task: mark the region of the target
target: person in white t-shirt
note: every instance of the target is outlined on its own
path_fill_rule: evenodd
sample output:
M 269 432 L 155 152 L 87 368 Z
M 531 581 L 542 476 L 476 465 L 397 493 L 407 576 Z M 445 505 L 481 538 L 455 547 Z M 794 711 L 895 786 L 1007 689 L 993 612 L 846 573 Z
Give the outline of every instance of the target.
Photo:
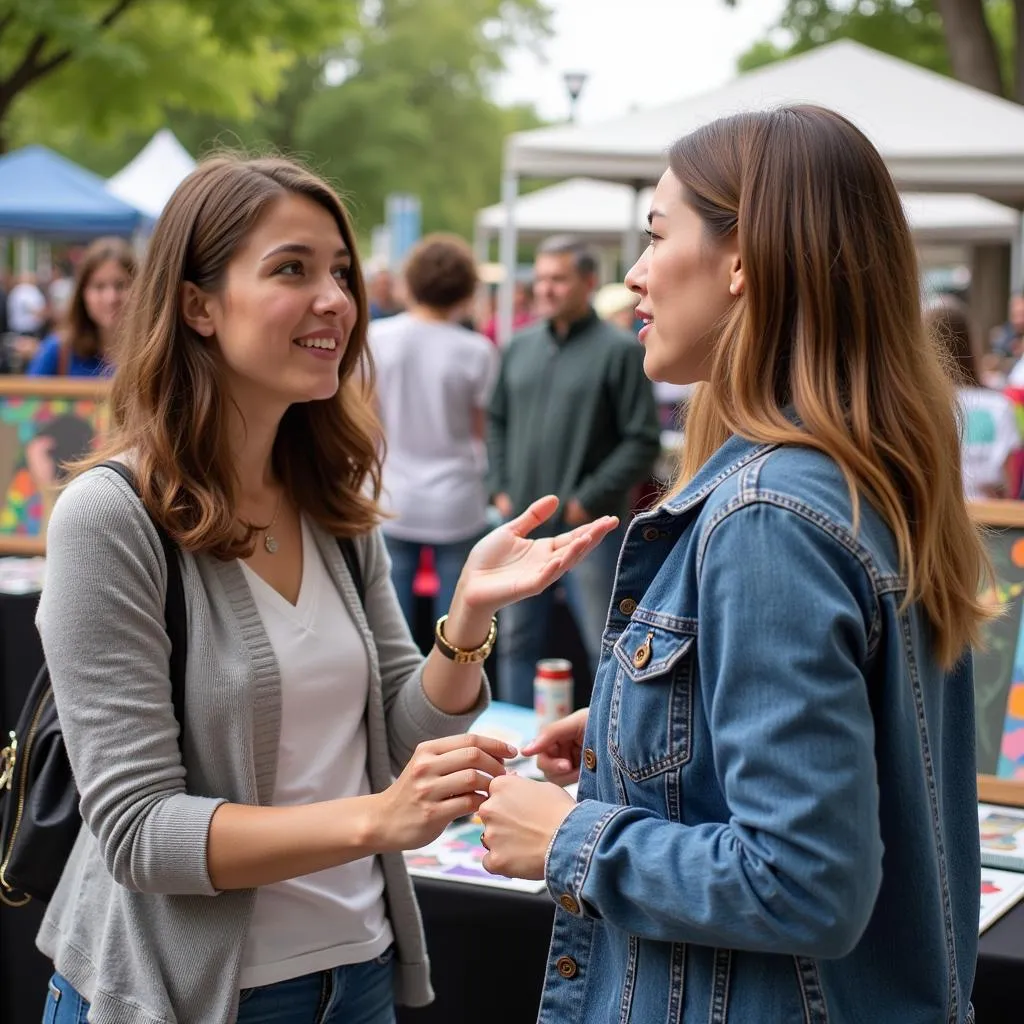
M 484 438 L 485 411 L 498 369 L 498 352 L 488 339 L 455 323 L 459 313 L 473 297 L 479 281 L 471 248 L 459 237 L 439 234 L 426 237 L 409 254 L 404 275 L 410 306 L 407 312 L 370 323 L 369 338 L 376 370 L 378 402 L 387 444 L 383 473 L 382 507 L 392 516 L 382 527 L 393 565 L 392 576 L 406 620 L 413 624 L 415 602 L 413 588 L 424 546 L 432 548 L 438 581 L 435 614 L 444 614 L 450 605 L 457 580 L 473 544 L 487 530 Z
M 26 273 L 21 275 L 7 297 L 7 312 L 9 331 L 22 335 L 33 337 L 40 337 L 46 322 L 47 310 L 47 302 L 43 292 L 38 288 L 34 274 Z
M 961 382 L 957 391 L 961 412 L 961 459 L 965 496 L 970 500 L 1013 497 L 1009 492 L 1008 461 L 1023 445 L 1015 404 L 1002 393 L 982 385 L 980 370 L 980 357 L 965 305 L 953 296 L 943 295 L 928 309 L 928 322 L 937 337 L 946 347 L 957 369 Z

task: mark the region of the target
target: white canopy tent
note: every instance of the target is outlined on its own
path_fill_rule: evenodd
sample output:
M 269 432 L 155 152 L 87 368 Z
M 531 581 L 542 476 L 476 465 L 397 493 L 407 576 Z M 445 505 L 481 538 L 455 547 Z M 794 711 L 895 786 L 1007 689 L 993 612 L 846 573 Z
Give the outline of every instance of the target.
M 517 200 L 514 215 L 518 237 L 531 240 L 562 233 L 584 237 L 596 244 L 618 244 L 626 233 L 638 230 L 644 226 L 652 189 L 643 189 L 639 196 L 639 216 L 631 222 L 637 204 L 633 187 L 616 182 L 582 178 L 574 178 L 521 196 Z M 909 193 L 902 196 L 910 225 L 919 244 L 956 244 L 967 245 L 991 242 L 1012 243 L 1017 236 L 1019 216 L 1016 210 L 976 195 Z M 478 249 L 488 246 L 499 234 L 507 219 L 505 207 L 499 203 L 480 210 L 475 218 Z
M 128 165 L 108 180 L 106 186 L 109 192 L 141 210 L 154 219 L 158 217 L 167 201 L 180 183 L 196 166 L 196 162 L 169 129 L 160 129 Z
M 639 189 L 654 183 L 666 167 L 665 151 L 675 138 L 713 119 L 745 110 L 770 108 L 781 104 L 808 102 L 833 108 L 852 120 L 875 142 L 901 191 L 974 193 L 1024 210 L 1024 107 L 849 41 L 839 41 L 740 76 L 721 88 L 671 104 L 588 125 L 558 127 L 514 134 L 507 139 L 501 199 L 507 215 L 502 232 L 501 258 L 507 269 L 513 267 L 516 247 L 516 207 L 520 177 L 586 176 L 627 183 L 634 189 L 634 207 L 639 214 Z M 502 323 L 511 322 L 511 288 L 502 293 Z

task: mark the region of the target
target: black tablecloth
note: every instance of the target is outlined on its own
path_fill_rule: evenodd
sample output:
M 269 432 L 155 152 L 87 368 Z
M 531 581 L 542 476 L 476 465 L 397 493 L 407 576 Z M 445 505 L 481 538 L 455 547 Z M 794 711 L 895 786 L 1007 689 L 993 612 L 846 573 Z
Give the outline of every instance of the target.
M 399 1024 L 454 1024 L 482 1020 L 490 1024 L 530 1024 L 535 1018 L 547 954 L 553 907 L 549 897 L 417 878 L 416 888 L 421 904 L 433 968 L 433 982 L 437 998 L 429 1008 L 400 1010 Z M 31 905 L 17 909 L 0 906 L 0 1021 L 4 1024 L 39 1024 L 47 981 L 52 968 L 33 946 L 42 908 Z M 1024 1005 L 1024 904 L 1020 904 L 982 936 L 974 995 L 978 1024 L 1020 1024 Z M 14 725 L 27 689 L 43 659 L 33 621 L 37 598 L 0 595 L 0 701 L 3 735 Z

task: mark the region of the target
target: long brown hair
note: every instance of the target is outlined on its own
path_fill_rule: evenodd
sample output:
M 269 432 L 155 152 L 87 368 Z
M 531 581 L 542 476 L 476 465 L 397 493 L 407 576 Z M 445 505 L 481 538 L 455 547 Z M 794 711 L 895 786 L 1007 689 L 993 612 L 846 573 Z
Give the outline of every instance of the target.
M 155 228 L 124 319 L 122 348 L 110 395 L 112 430 L 103 449 L 75 467 L 77 473 L 117 454 L 131 451 L 142 499 L 148 511 L 185 550 L 206 552 L 223 559 L 250 555 L 256 526 L 247 522 L 240 531 L 236 515 L 237 480 L 229 443 L 229 399 L 220 352 L 190 328 L 182 315 L 180 292 L 188 280 L 207 292 L 222 287 L 227 266 L 269 205 L 285 194 L 301 195 L 323 207 L 335 220 L 352 258 L 351 291 L 358 316 L 339 366 L 339 392 L 331 399 L 292 404 L 280 423 L 272 454 L 273 470 L 290 496 L 310 517 L 335 536 L 348 537 L 369 531 L 379 520 L 381 430 L 372 405 L 373 370 L 367 343 L 367 302 L 352 229 L 341 201 L 326 183 L 293 161 L 272 157 L 249 159 L 229 154 L 208 158 L 183 181 L 167 204 Z
M 931 334 L 947 353 L 957 383 L 971 387 L 982 387 L 980 368 L 981 352 L 974 333 L 971 328 L 967 306 L 953 295 L 944 294 L 935 298 L 927 307 L 925 318 L 926 325 Z
M 70 352 L 81 360 L 102 357 L 110 359 L 111 353 L 105 350 L 96 325 L 89 314 L 85 300 L 85 292 L 93 276 L 102 265 L 108 262 L 116 262 L 125 272 L 130 282 L 135 277 L 137 266 L 135 254 L 130 244 L 119 237 L 105 237 L 94 240 L 88 247 L 76 272 L 74 288 L 60 333 L 61 345 L 67 346 Z
M 764 443 L 804 445 L 834 458 L 849 485 L 857 528 L 860 495 L 873 505 L 893 530 L 908 588 L 904 606 L 920 599 L 933 625 L 938 659 L 947 668 L 976 640 L 988 612 L 977 596 L 988 563 L 979 531 L 969 517 L 964 499 L 953 388 L 936 346 L 923 326 L 915 251 L 899 197 L 883 161 L 866 137 L 841 115 L 815 106 L 796 106 L 720 119 L 677 141 L 669 150 L 669 166 L 702 220 L 710 243 L 736 235 L 746 287 L 721 323 L 707 384 L 700 386 L 689 410 L 679 486 L 686 482 L 731 433 Z

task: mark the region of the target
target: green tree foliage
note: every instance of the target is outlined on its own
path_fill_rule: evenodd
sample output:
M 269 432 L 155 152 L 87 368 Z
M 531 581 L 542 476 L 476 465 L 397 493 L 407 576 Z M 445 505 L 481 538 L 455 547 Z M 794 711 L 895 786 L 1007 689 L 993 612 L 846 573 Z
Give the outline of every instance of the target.
M 48 137 L 52 142 L 81 133 L 111 137 L 129 127 L 144 132 L 159 126 L 167 109 L 190 110 L 243 119 L 254 115 L 258 103 L 274 96 L 295 54 L 317 52 L 340 41 L 357 16 L 357 0 L 152 0 L 0 0 L 0 148 Z
M 490 98 L 493 81 L 512 46 L 539 45 L 548 32 L 548 13 L 540 0 L 384 0 L 363 4 L 358 20 L 338 43 L 290 61 L 271 97 L 257 95 L 248 106 L 224 113 L 167 102 L 158 123 L 168 125 L 193 155 L 225 145 L 257 152 L 274 151 L 295 154 L 332 180 L 347 197 L 362 236 L 383 220 L 385 195 L 400 190 L 420 195 L 424 230 L 452 230 L 470 236 L 475 210 L 498 200 L 503 142 L 508 132 L 537 126 L 540 122 L 530 108 L 501 108 Z M 118 171 L 147 140 L 154 124 L 147 122 L 137 130 L 101 136 L 90 123 L 51 117 L 37 120 L 33 140 L 47 143 L 102 175 Z
M 1024 7 L 1022 0 L 788 0 L 776 27 L 741 56 L 738 63 L 740 71 L 751 70 L 839 39 L 849 39 L 943 74 L 952 75 L 980 88 L 1024 101 L 1024 83 L 1020 83 L 1014 41 L 1014 6 Z M 734 5 L 750 0 L 726 0 Z

